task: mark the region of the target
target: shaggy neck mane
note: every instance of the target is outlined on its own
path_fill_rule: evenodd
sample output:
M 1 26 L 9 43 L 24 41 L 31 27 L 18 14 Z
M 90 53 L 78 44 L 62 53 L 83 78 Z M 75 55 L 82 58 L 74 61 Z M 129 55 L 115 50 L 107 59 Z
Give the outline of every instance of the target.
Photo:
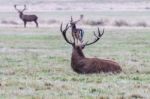
M 81 48 L 78 47 L 77 50 L 78 53 L 81 57 L 85 57 L 81 49 Z
M 85 57 L 81 49 L 82 48 L 76 47 L 78 48 L 73 48 L 72 57 L 72 58 L 76 59 L 74 58 L 78 59 L 83 58 Z
M 79 47 L 77 47 L 73 48 L 73 49 L 71 61 L 71 65 L 74 71 L 78 72 L 79 74 L 81 72 L 80 68 L 82 68 L 80 64 L 80 61 L 85 58 L 85 57 L 82 51 Z
M 19 13 L 19 16 L 22 20 L 23 14 L 23 13 Z

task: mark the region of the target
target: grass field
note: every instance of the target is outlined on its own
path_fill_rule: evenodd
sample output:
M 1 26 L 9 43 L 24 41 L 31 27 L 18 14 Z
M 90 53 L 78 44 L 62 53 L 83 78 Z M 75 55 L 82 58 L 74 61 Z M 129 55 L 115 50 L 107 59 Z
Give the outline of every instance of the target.
M 150 18 L 149 7 L 150 3 L 149 0 L 113 0 L 87 0 L 63 0 L 40 0 L 27 2 L 26 0 L 18 1 L 20 0 L 0 0 L 1 7 L 0 8 L 0 99 L 149 99 L 150 97 L 150 27 Z M 63 38 L 59 30 L 59 26 L 61 22 L 68 23 L 71 15 L 77 20 L 82 13 L 84 16 L 84 20 L 93 20 L 91 21 L 107 20 L 109 24 L 100 27 L 100 29 L 105 28 L 105 33 L 99 42 L 85 48 L 84 52 L 87 57 L 98 57 L 98 58 L 114 60 L 120 64 L 123 70 L 120 74 L 112 74 L 110 73 L 106 74 L 102 73 L 98 74 L 78 74 L 73 71 L 70 65 L 70 61 L 72 50 L 72 46 L 68 45 Z M 13 4 L 25 4 L 29 5 L 29 9 L 25 12 L 29 14 L 33 13 L 39 16 L 39 28 L 35 28 L 34 24 L 28 24 L 27 28 L 23 28 L 23 23 L 19 18 L 17 12 L 13 9 Z M 86 25 L 81 23 L 77 26 L 85 29 L 85 36 L 84 40 L 87 41 L 93 40 L 94 37 L 92 32 L 97 30 L 98 26 Z M 128 23 L 135 24 L 142 22 L 147 24 L 145 27 L 141 26 L 140 27 L 132 26 L 128 26 L 118 27 L 113 25 L 116 20 L 123 20 Z M 48 22 L 52 20 L 57 20 L 55 24 Z M 74 5 L 80 8 L 82 9 L 74 9 Z M 54 9 L 49 8 L 49 4 Z M 12 21 L 18 24 L 11 23 Z
M 25 29 L 23 28 L 8 28 L 0 28 L 0 79 L 0 99 L 8 99 L 12 98 L 19 99 L 33 99 L 68 98 L 80 99 L 81 98 L 90 99 L 97 98 L 101 98 L 105 99 L 110 98 L 116 98 L 120 99 L 129 98 L 146 98 L 148 99 L 150 91 L 150 72 L 149 68 L 150 60 L 150 39 L 150 29 L 148 28 L 106 28 L 105 34 L 99 42 L 91 46 L 87 47 L 84 51 L 86 56 L 91 57 L 97 57 L 107 59 L 111 59 L 119 62 L 123 69 L 123 72 L 120 74 L 101 74 L 83 75 L 77 74 L 71 69 L 70 64 L 71 51 L 72 49 L 70 45 L 66 44 L 61 35 L 59 31 L 59 27 L 51 28 L 38 28 L 40 29 L 30 28 Z M 92 30 L 95 30 L 95 28 L 86 28 L 87 31 L 85 39 L 92 40 Z

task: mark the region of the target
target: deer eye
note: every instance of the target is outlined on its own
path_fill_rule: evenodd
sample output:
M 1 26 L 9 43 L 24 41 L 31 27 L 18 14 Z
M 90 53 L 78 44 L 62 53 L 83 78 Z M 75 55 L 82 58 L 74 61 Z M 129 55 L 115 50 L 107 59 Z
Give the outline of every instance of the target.
M 82 45 L 81 48 L 84 49 L 85 47 L 85 45 Z

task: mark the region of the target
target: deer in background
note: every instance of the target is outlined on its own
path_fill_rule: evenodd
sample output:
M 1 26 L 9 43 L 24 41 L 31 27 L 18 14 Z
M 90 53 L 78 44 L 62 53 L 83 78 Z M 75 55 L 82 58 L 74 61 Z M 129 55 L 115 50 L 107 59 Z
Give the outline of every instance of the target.
M 63 31 L 62 27 L 62 23 L 60 27 L 60 28 L 61 34 L 62 32 L 63 37 L 68 44 L 72 45 L 73 48 L 71 60 L 71 66 L 74 71 L 78 73 L 85 74 L 94 73 L 107 72 L 118 73 L 122 71 L 122 70 L 119 64 L 113 61 L 109 60 L 100 59 L 96 58 L 88 58 L 84 55 L 83 50 L 85 47 L 91 45 L 95 43 L 101 38 L 104 33 L 104 28 L 102 34 L 99 29 L 98 27 L 98 34 L 97 34 L 94 32 L 95 39 L 91 42 L 89 42 L 77 44 L 73 38 L 73 41 L 69 40 L 68 39 L 66 35 L 66 33 L 69 28 L 68 23 Z
M 72 33 L 72 36 L 75 42 L 76 41 L 79 42 L 77 41 L 83 42 L 83 38 L 84 32 L 82 29 L 76 27 L 76 25 L 82 18 L 83 20 L 83 15 L 81 15 L 79 19 L 77 21 L 73 21 L 73 19 L 71 15 L 70 25 Z
M 23 13 L 26 9 L 26 5 L 24 5 L 24 9 L 22 10 L 17 9 L 17 5 L 14 5 L 14 8 L 18 11 L 20 19 L 24 22 L 24 27 L 26 27 L 27 22 L 35 22 L 37 28 L 38 26 L 38 21 L 37 23 L 38 17 L 35 15 L 27 15 Z

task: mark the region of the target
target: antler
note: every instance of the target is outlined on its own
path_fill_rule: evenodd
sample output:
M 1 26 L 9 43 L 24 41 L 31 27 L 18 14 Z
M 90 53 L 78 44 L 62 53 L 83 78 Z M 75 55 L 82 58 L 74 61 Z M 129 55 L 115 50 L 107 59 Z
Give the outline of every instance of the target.
M 25 9 L 26 11 L 26 5 L 24 5 L 24 10 L 23 8 L 22 13 Z
M 71 19 L 70 22 L 72 23 L 76 23 L 74 24 L 78 23 L 82 18 L 83 20 L 83 15 L 80 15 L 80 17 L 77 21 L 73 21 L 73 19 L 71 15 Z
M 71 15 L 71 19 L 70 22 L 73 22 L 73 19 Z
M 67 43 L 71 44 L 72 45 L 75 43 L 70 40 L 70 42 L 66 36 L 66 32 L 69 28 L 68 23 L 63 31 L 62 26 L 63 23 L 61 23 L 60 30 L 61 31 L 63 36 Z
M 79 21 L 83 19 L 83 15 L 80 15 L 80 18 L 76 21 L 74 22 L 75 24 L 79 22 Z
M 17 10 L 17 5 L 15 3 L 14 7 L 17 11 L 22 12 L 25 10 L 26 10 L 26 5 L 24 5 L 24 9 L 22 11 L 18 9 Z
M 87 46 L 95 43 L 101 38 L 104 33 L 104 28 L 102 34 L 99 29 L 98 27 L 98 35 L 96 35 L 95 31 L 94 34 L 95 38 L 96 37 L 94 41 L 93 41 L 89 43 L 87 42 L 83 45 Z
M 17 10 L 17 5 L 15 3 L 14 7 L 17 11 L 21 11 L 18 9 Z

